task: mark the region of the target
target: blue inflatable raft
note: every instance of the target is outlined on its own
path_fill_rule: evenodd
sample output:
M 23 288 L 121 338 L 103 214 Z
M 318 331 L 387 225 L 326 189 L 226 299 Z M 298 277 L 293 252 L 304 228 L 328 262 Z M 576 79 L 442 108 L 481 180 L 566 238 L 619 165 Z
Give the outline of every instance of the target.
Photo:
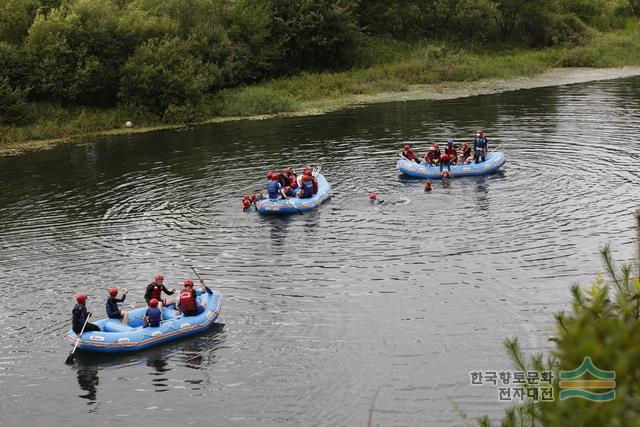
M 183 316 L 173 309 L 163 307 L 162 311 L 163 319 L 159 327 L 143 327 L 143 318 L 146 311 L 146 307 L 130 311 L 128 325 L 122 324 L 119 320 L 107 318 L 92 322 L 100 327 L 101 331 L 82 332 L 77 349 L 93 352 L 110 353 L 130 352 L 143 349 L 203 331 L 212 326 L 220 314 L 221 304 L 221 294 L 215 291 L 202 294 L 200 289 L 196 289 L 198 302 L 202 305 L 206 303 L 205 310 L 200 315 L 192 316 Z M 65 337 L 75 346 L 78 337 L 71 329 Z
M 473 176 L 486 175 L 497 171 L 507 162 L 503 152 L 496 151 L 488 153 L 485 162 L 477 164 L 473 163 L 466 165 L 450 165 L 450 177 Z M 422 164 L 417 164 L 403 157 L 397 162 L 397 166 L 400 172 L 413 177 L 429 179 L 438 179 L 442 178 L 441 171 L 439 166 L 430 166 Z M 448 170 L 445 166 L 443 170 Z
M 325 201 L 331 197 L 331 188 L 325 177 L 321 174 L 317 172 L 316 176 L 318 183 L 318 192 L 312 198 L 302 198 L 292 197 L 288 199 L 280 199 L 276 200 L 266 199 L 259 200 L 256 204 L 258 213 L 265 215 L 276 214 L 287 214 L 300 213 L 312 210 L 316 208 Z

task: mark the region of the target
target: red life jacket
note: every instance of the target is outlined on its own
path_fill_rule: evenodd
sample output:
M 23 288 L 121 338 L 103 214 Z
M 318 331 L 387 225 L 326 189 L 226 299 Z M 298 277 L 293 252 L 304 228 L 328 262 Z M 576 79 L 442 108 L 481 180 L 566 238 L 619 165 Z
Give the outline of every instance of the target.
M 160 301 L 161 299 L 162 286 L 155 283 L 152 283 L 152 289 L 150 295 L 150 299 L 154 299 L 154 298 Z
M 298 185 L 296 176 L 292 174 L 289 178 L 290 178 L 290 185 L 289 183 L 290 188 L 298 188 Z
M 408 150 L 404 150 L 403 152 L 403 156 L 407 159 L 413 161 L 411 160 L 415 160 L 415 156 L 412 150 L 410 149 Z
M 180 295 L 179 302 L 181 311 L 186 314 L 191 314 L 196 312 L 197 310 L 195 297 L 193 295 L 193 289 L 184 289 L 180 291 Z
M 455 147 L 451 146 L 453 147 L 446 147 L 445 149 L 445 153 L 451 156 L 455 156 L 454 157 L 457 155 Z

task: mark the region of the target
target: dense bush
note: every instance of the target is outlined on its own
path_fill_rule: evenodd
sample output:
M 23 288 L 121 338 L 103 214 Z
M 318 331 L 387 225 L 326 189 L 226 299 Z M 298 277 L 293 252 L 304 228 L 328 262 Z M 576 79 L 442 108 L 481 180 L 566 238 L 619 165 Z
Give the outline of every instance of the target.
M 123 67 L 119 96 L 121 100 L 128 104 L 141 107 L 158 114 L 163 114 L 169 106 L 193 105 L 202 101 L 204 94 L 215 81 L 220 78 L 220 71 L 215 65 L 204 63 L 202 59 L 193 53 L 189 42 L 176 37 L 163 39 L 152 39 L 146 42 L 135 51 Z
M 122 102 L 168 118 L 196 117 L 201 113 L 197 103 L 223 89 L 239 87 L 266 79 L 311 71 L 330 72 L 354 66 L 364 67 L 392 61 L 399 56 L 408 56 L 406 41 L 424 40 L 428 44 L 470 42 L 473 50 L 485 43 L 508 41 L 512 45 L 523 44 L 534 47 L 584 43 L 594 31 L 620 27 L 631 16 L 640 14 L 639 0 L 250 0 L 0 0 L 0 79 L 8 78 L 10 90 L 29 94 L 29 99 L 73 106 L 112 107 Z M 573 58 L 579 62 L 591 56 L 579 53 Z M 464 70 L 448 73 L 457 80 Z M 403 85 L 391 77 L 392 86 Z
M 26 108 L 24 90 L 13 88 L 10 83 L 8 77 L 5 77 L 0 79 L 0 124 L 15 123 L 20 123 L 25 119 L 26 113 Z

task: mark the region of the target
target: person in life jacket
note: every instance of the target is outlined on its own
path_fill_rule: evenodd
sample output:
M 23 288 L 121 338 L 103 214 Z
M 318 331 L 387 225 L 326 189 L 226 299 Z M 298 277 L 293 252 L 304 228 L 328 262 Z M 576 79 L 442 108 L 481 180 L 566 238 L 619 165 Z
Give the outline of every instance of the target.
M 285 168 L 282 172 L 278 174 L 278 181 L 280 185 L 282 188 L 288 185 L 290 180 L 289 175 L 290 172 L 289 168 Z
M 298 188 L 298 185 L 297 176 L 294 171 L 290 168 L 286 168 L 285 170 L 287 174 L 288 182 L 286 186 L 288 186 L 294 189 Z
M 111 288 L 107 291 L 109 296 L 106 301 L 105 307 L 108 318 L 113 319 L 117 319 L 121 320 L 123 324 L 128 325 L 128 311 L 121 311 L 118 304 L 124 302 L 126 298 L 127 290 L 124 288 L 122 298 L 117 298 L 118 292 L 118 288 Z
M 72 311 L 72 329 L 75 334 L 80 334 L 84 325 L 84 331 L 100 331 L 100 327 L 92 323 L 87 322 L 85 327 L 85 321 L 90 317 L 92 313 L 87 311 L 86 307 L 86 303 L 87 295 L 80 293 L 75 296 L 76 304 Z
M 281 187 L 278 181 L 278 174 L 270 173 L 266 176 L 269 180 L 267 187 L 268 195 L 270 200 L 277 200 L 280 193 Z
M 197 300 L 197 293 L 193 288 L 194 284 L 191 279 L 184 280 L 184 288 L 180 291 L 178 304 L 175 307 L 180 310 L 184 316 L 194 316 L 200 314 L 204 311 L 206 304 L 199 304 Z M 207 292 L 205 285 L 203 280 L 200 280 L 201 288 L 203 294 Z
M 144 297 L 147 305 L 151 299 L 155 298 L 159 303 L 159 308 L 162 308 L 163 305 L 166 306 L 174 302 L 168 299 L 163 300 L 160 295 L 164 292 L 168 295 L 173 295 L 176 289 L 169 290 L 163 285 L 164 276 L 158 275 L 154 277 L 154 281 L 147 286 Z
M 154 298 L 149 301 L 147 310 L 144 316 L 144 327 L 159 327 L 160 323 L 163 319 L 162 314 L 162 310 L 158 306 L 159 303 L 157 299 Z
M 318 182 L 316 177 L 314 175 L 313 177 L 312 171 L 313 170 L 309 169 L 304 172 L 304 175 L 308 176 L 310 180 L 312 183 L 313 190 L 313 194 L 317 194 L 318 190 Z
M 488 147 L 488 140 L 486 139 L 482 130 L 478 130 L 476 134 L 476 138 L 474 140 L 474 159 L 475 163 L 480 163 L 479 160 L 483 162 L 487 159 L 486 158 Z
M 447 145 L 445 148 L 445 154 L 449 155 L 449 160 L 450 164 L 455 164 L 457 161 L 457 157 L 458 157 L 456 148 L 453 139 L 449 138 L 447 141 Z
M 450 158 L 448 154 L 442 154 L 440 157 L 440 170 L 442 173 L 444 167 L 446 166 L 447 170 L 450 171 Z
M 298 195 L 299 198 L 309 198 L 313 197 L 313 184 L 309 176 L 305 174 L 305 175 L 302 176 L 301 181 L 302 179 L 301 186 L 301 190 Z
M 468 143 L 462 143 L 462 148 L 459 154 L 459 163 L 461 164 L 465 164 L 465 165 L 470 163 L 472 159 L 471 148 Z
M 409 160 L 415 163 L 420 163 L 420 160 L 416 158 L 416 157 L 414 153 L 409 144 L 405 144 L 403 148 L 402 155 L 404 157 L 408 160 Z
M 436 151 L 435 147 L 431 147 L 425 154 L 424 159 L 424 163 L 430 166 L 434 166 L 438 164 L 440 154 Z
M 243 212 L 249 210 L 252 205 L 252 203 L 251 199 L 247 197 L 248 198 L 243 198 L 242 205 Z

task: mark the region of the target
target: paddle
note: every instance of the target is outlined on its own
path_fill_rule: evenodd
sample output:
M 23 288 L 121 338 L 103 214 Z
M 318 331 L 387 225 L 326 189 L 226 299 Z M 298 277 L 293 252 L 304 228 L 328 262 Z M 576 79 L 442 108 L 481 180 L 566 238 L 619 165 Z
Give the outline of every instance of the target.
M 191 266 L 191 268 L 201 282 L 205 288 L 208 294 L 213 294 L 213 293 L 205 284 L 204 286 L 204 281 L 201 277 L 197 272 L 193 266 Z
M 288 199 L 286 199 L 289 204 L 296 210 L 298 214 L 302 215 L 303 213 L 293 202 L 289 197 Z
M 80 340 L 80 336 L 81 336 L 86 326 L 91 315 L 89 312 L 82 328 L 80 332 L 77 336 L 77 340 L 75 345 L 73 349 L 67 358 L 65 362 L 67 364 L 73 364 L 74 362 L 74 354 Z

